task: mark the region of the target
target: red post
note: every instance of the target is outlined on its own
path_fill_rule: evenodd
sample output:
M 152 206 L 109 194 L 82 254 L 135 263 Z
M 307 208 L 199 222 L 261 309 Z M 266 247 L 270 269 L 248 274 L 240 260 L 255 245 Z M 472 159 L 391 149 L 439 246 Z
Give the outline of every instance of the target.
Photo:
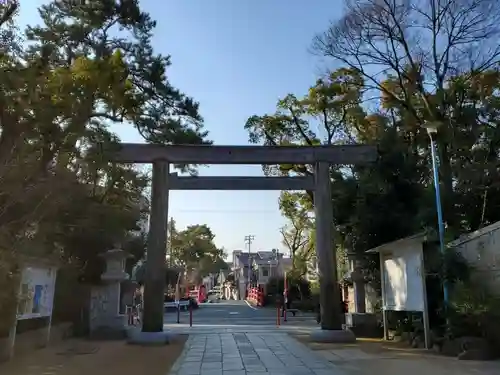
M 277 322 L 276 322 L 278 327 L 279 327 L 281 323 L 280 319 L 281 321 L 280 316 L 280 307 L 278 302 L 277 307 Z
M 259 286 L 258 289 L 258 294 L 257 301 L 258 299 L 257 305 L 261 307 L 264 305 L 264 294 L 261 286 Z
M 190 327 L 192 327 L 193 319 L 193 310 L 192 305 L 189 299 L 189 323 Z

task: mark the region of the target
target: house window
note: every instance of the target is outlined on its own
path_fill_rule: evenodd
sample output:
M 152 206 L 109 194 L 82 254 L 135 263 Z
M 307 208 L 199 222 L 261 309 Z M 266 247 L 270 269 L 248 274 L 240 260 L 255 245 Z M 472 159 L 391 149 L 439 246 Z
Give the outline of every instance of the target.
M 262 270 L 262 273 L 263 277 L 268 277 L 269 275 L 269 270 L 265 268 Z

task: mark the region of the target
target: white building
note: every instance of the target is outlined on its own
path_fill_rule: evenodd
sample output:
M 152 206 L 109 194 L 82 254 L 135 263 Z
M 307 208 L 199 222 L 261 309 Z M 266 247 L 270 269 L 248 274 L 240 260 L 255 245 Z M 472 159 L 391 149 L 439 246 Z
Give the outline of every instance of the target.
M 233 272 L 240 299 L 244 298 L 247 285 L 250 277 L 250 282 L 265 286 L 269 280 L 274 277 L 283 277 L 285 272 L 291 270 L 292 266 L 292 262 L 290 258 L 285 258 L 283 254 L 274 250 L 268 251 L 260 251 L 253 253 L 249 253 L 242 250 L 234 250 L 232 256 L 233 260 L 231 270 Z
M 500 295 L 500 221 L 475 231 L 462 236 L 446 245 L 454 249 L 462 255 L 473 268 L 474 272 L 473 274 L 479 277 L 481 281 L 489 285 L 491 291 Z

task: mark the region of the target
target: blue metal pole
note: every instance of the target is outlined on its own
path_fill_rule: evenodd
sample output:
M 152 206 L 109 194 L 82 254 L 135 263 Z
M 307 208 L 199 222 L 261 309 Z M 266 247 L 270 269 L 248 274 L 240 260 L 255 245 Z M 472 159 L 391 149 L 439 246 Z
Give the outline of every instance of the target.
M 440 250 L 444 258 L 445 252 L 444 227 L 440 190 L 439 176 L 437 162 L 437 155 L 435 142 L 433 139 L 432 135 L 430 135 L 430 141 L 432 158 L 432 162 L 434 182 L 436 199 L 436 205 L 438 220 L 439 239 L 440 245 Z M 448 291 L 447 282 L 445 278 L 443 281 L 443 296 L 445 304 L 445 308 L 448 304 Z M 446 263 L 445 265 L 445 276 L 446 274 Z

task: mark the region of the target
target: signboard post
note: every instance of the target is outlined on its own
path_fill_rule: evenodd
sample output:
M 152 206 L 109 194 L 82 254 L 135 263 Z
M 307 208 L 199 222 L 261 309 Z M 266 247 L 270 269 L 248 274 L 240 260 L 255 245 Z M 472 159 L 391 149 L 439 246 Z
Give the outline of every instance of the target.
M 21 259 L 21 275 L 19 287 L 19 301 L 17 305 L 16 319 L 14 321 L 9 333 L 9 348 L 7 354 L 7 359 L 11 358 L 14 354 L 15 344 L 15 339 L 17 331 L 17 322 L 21 320 L 40 318 L 48 318 L 48 322 L 44 341 L 44 345 L 48 345 L 50 341 L 54 295 L 55 289 L 57 271 L 57 267 L 44 260 L 33 259 L 26 257 L 26 259 Z
M 51 285 L 52 295 L 50 305 L 51 306 L 50 313 L 49 321 L 47 329 L 47 345 L 49 344 L 52 325 L 53 309 L 53 304 L 55 288 L 57 277 L 57 271 L 53 270 L 54 275 L 52 278 L 52 287 Z
M 426 234 L 419 234 L 387 244 L 382 245 L 374 249 L 369 250 L 368 253 L 378 253 L 380 258 L 382 300 L 383 304 L 382 309 L 384 329 L 384 339 L 388 339 L 388 326 L 387 311 L 397 311 L 418 312 L 422 313 L 422 319 L 426 348 L 430 350 L 431 344 L 430 329 L 428 315 L 426 286 L 423 250 L 423 243 L 428 240 Z

